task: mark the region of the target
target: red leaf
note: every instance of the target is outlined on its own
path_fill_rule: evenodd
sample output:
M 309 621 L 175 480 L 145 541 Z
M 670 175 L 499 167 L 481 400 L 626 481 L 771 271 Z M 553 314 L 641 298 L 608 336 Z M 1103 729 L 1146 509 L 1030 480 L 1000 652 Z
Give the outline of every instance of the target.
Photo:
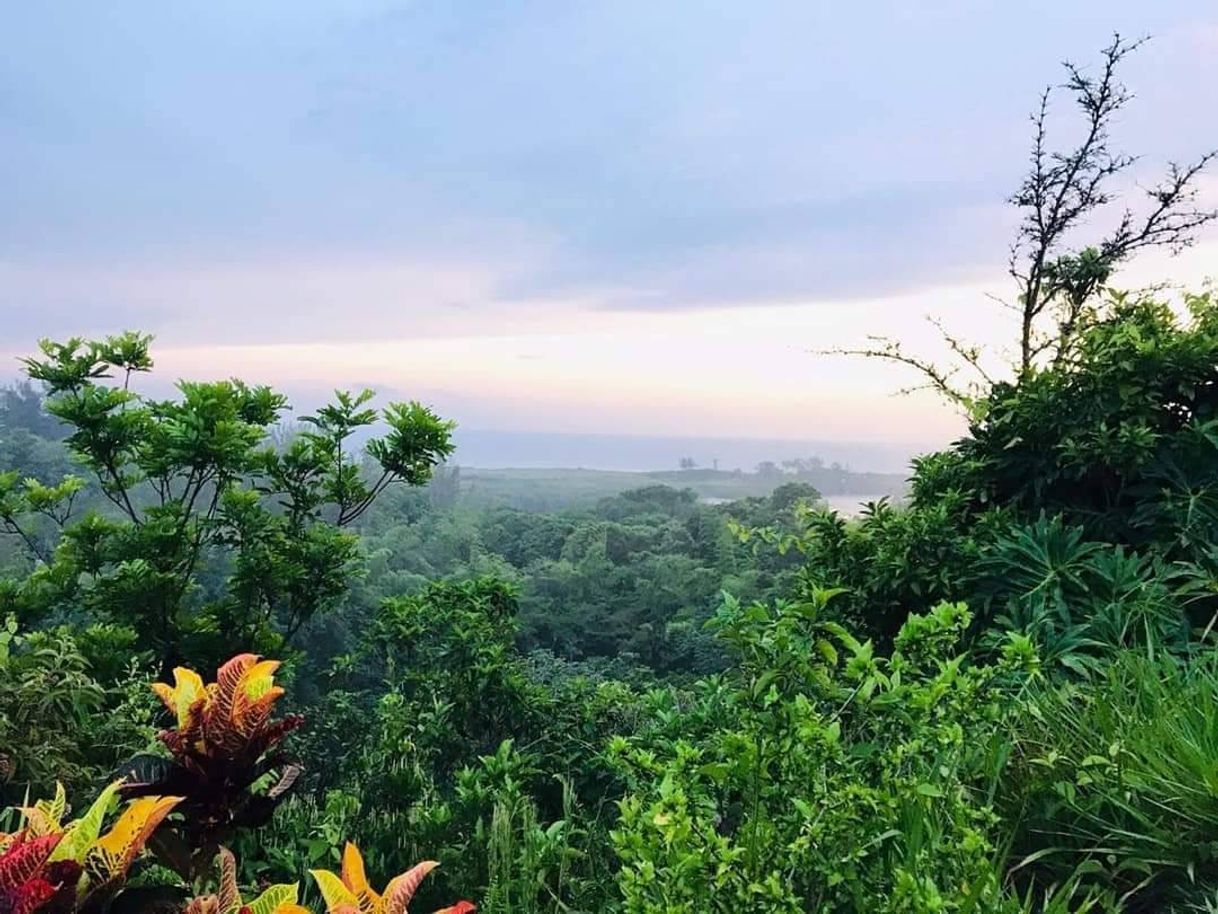
M 33 878 L 26 882 L 10 896 L 12 900 L 11 914 L 31 914 L 56 894 L 56 887 L 46 880 L 41 878 Z
M 47 859 L 63 837 L 61 833 L 41 837 L 13 846 L 0 857 L 0 889 L 17 889 L 41 871 Z

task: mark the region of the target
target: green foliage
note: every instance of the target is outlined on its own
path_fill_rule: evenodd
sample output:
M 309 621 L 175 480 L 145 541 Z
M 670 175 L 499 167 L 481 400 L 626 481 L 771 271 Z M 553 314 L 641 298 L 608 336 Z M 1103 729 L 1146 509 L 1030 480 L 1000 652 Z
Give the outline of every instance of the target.
M 378 419 L 376 411 L 364 408 L 372 395 L 338 393 L 336 403 L 303 420 L 311 427 L 279 450 L 268 445 L 269 435 L 288 403 L 268 387 L 251 387 L 240 381 L 179 382 L 179 399 L 153 400 L 131 390 L 132 377 L 151 370 L 150 337 L 129 333 L 99 341 L 42 342 L 41 357 L 25 359 L 29 378 L 47 386 L 46 410 L 63 426 L 69 451 L 92 474 L 108 508 L 68 522 L 83 484 L 71 476 L 54 486 L 8 473 L 0 477 L 0 523 L 22 539 L 40 564 L 29 578 L 0 590 L 4 605 L 28 619 L 55 614 L 121 622 L 139 630 L 166 667 L 184 659 L 214 661 L 239 647 L 278 648 L 315 614 L 340 602 L 358 556 L 356 539 L 345 531 L 393 481 L 422 484 L 435 464 L 451 453 L 450 426 L 420 404 L 392 404 L 381 414 L 389 433 L 367 444 L 372 473 L 345 451 L 352 433 Z M 53 553 L 29 520 L 41 517 L 64 529 Z
M 988 623 L 996 613 L 1018 627 L 1055 625 L 1077 637 L 1115 645 L 1158 639 L 1178 648 L 1188 627 L 1204 627 L 1215 614 L 1212 544 L 1218 531 L 1218 411 L 1214 366 L 1218 364 L 1218 303 L 1210 293 L 1186 297 L 1187 318 L 1154 297 L 1113 293 L 1080 313 L 1066 348 L 1051 365 L 1025 371 L 1017 384 L 996 384 L 980 404 L 967 436 L 949 450 L 915 460 L 908 507 L 875 504 L 856 522 L 812 510 L 796 534 L 752 530 L 745 535 L 806 555 L 805 586 L 844 586 L 850 591 L 842 614 L 882 640 L 890 639 L 908 614 L 925 611 L 941 599 L 967 598 Z M 1073 551 L 1087 569 L 1054 564 Z
M 1190 661 L 1128 653 L 1116 657 L 1093 681 L 1038 685 L 1017 708 L 1015 763 L 1001 784 L 1000 805 L 1018 813 L 1018 830 L 1013 851 L 1020 860 L 1017 876 L 1046 885 L 1085 865 L 1093 882 L 1100 882 L 1131 902 L 1131 910 L 1187 910 L 1186 899 L 1213 898 L 1218 887 L 1218 776 L 1218 671 L 1209 653 Z
M 423 737 L 428 749 L 435 753 L 435 764 L 458 764 L 494 750 L 510 727 L 528 724 L 527 715 L 535 713 L 534 694 L 511 644 L 515 631 L 515 597 L 508 585 L 489 579 L 453 584 L 433 583 L 420 595 L 386 600 L 369 631 L 368 652 L 383 667 L 385 679 L 391 688 L 381 704 L 388 712 L 387 699 L 400 704 L 403 724 L 416 734 L 425 719 L 433 729 Z M 398 738 L 403 741 L 411 738 L 404 733 Z
M 1154 298 L 1116 294 L 1087 313 L 1056 365 L 1029 373 L 1016 388 L 998 384 L 987 399 L 983 415 L 957 449 L 964 482 L 980 501 L 1011 505 L 1022 513 L 1063 514 L 1069 522 L 1083 525 L 1094 538 L 1140 546 L 1149 544 L 1179 551 L 1208 536 L 1213 527 L 1216 486 L 1214 449 L 1218 444 L 1218 397 L 1214 385 L 1214 367 L 1218 362 L 1218 301 L 1209 293 L 1187 297 L 1188 320 L 1183 322 L 1169 305 Z
M 324 800 L 297 800 L 287 805 L 262 849 L 247 849 L 248 864 L 275 875 L 296 854 L 329 853 L 330 842 L 314 837 L 333 834 L 337 820 L 377 866 L 386 867 L 401 859 L 435 856 L 443 865 L 421 895 L 425 902 L 465 891 L 486 898 L 491 911 L 595 910 L 612 881 L 612 856 L 600 821 L 613 797 L 620 795 L 620 781 L 600 750 L 610 733 L 628 731 L 638 696 L 625 686 L 552 671 L 545 683 L 533 674 L 533 665 L 514 647 L 517 609 L 513 589 L 499 581 L 481 579 L 458 583 L 433 583 L 417 595 L 387 599 L 371 622 L 358 652 L 339 661 L 334 675 L 350 687 L 332 691 L 311 717 L 304 755 L 327 759 L 325 768 L 312 776 Z M 352 715 L 364 715 L 365 726 L 352 728 Z
M 736 521 L 787 527 L 794 523 L 794 502 L 816 494 L 803 484 L 789 483 L 770 496 L 722 505 L 702 505 L 691 491 L 656 486 L 601 500 L 594 508 L 542 515 L 504 507 L 479 511 L 467 506 L 430 506 L 401 493 L 370 511 L 362 525 L 369 558 L 369 576 L 359 584 L 356 601 L 370 607 L 383 597 L 418 592 L 437 577 L 468 578 L 492 576 L 519 584 L 519 644 L 523 651 L 544 650 L 571 661 L 615 659 L 668 674 L 712 671 L 723 666 L 723 654 L 702 628 L 727 589 L 749 600 L 782 593 L 798 569 L 798 556 L 752 555 L 731 536 L 729 524 Z
M 150 703 L 140 694 L 132 694 L 137 675 L 129 668 L 115 671 L 121 674 L 105 686 L 95 679 L 77 637 L 62 629 L 23 633 L 11 617 L 0 624 L 0 800 L 15 802 L 31 791 L 38 796 L 50 792 L 58 781 L 74 787 L 90 785 L 101 779 L 126 756 L 151 744 L 153 735 Z
M 826 618 L 830 592 L 820 592 L 808 602 L 773 606 L 728 604 L 715 623 L 740 660 L 723 678 L 704 683 L 676 726 L 660 726 L 617 747 L 632 782 L 613 841 L 623 861 L 621 884 L 627 912 L 842 911 L 939 911 L 994 910 L 1002 895 L 992 835 L 995 816 L 985 800 L 984 776 L 992 752 L 991 739 L 1004 713 L 998 675 L 1017 670 L 1018 651 L 999 667 L 974 667 L 953 651 L 970 617 L 963 607 L 945 603 L 926 616 L 912 616 L 898 635 L 892 655 L 884 658 Z
M 455 468 L 434 488 L 387 490 L 395 479 L 418 484 L 447 452 L 447 426 L 417 407 L 390 410 L 390 433 L 358 460 L 343 443 L 375 418 L 366 395 L 341 395 L 272 448 L 267 437 L 281 401 L 245 384 L 181 385 L 181 399 L 160 404 L 131 393 L 128 380 L 148 367 L 140 337 L 48 348 L 42 374 L 63 432 L 95 479 L 64 482 L 22 469 L 0 477 L 0 513 L 16 544 L 49 551 L 41 565 L 16 564 L 0 598 L 27 621 L 0 634 L 0 752 L 14 775 L 8 794 L 63 778 L 92 783 L 110 760 L 147 743 L 148 708 L 131 697 L 141 669 L 178 650 L 206 656 L 227 643 L 278 644 L 298 630 L 298 652 L 284 672 L 311 724 L 296 741 L 307 772 L 269 744 L 244 754 L 180 699 L 204 688 L 184 672 L 161 692 L 180 717 L 172 738 L 182 795 L 155 845 L 163 852 L 173 835 L 198 853 L 181 872 L 200 878 L 219 840 L 189 826 L 193 817 L 236 843 L 246 881 L 296 880 L 302 868 L 343 871 L 318 877 L 335 914 L 370 872 L 391 873 L 424 859 L 419 905 L 473 895 L 487 914 L 713 914 L 718 911 L 1052 914 L 1214 910 L 1217 898 L 1218 672 L 1211 657 L 1218 611 L 1218 416 L 1214 416 L 1218 307 L 1207 295 L 1189 298 L 1187 319 L 1152 298 L 1115 295 L 1080 312 L 1059 358 L 981 396 L 966 438 L 915 462 L 907 506 L 880 501 L 849 521 L 817 507 L 814 490 L 783 476 L 771 496 L 709 506 L 688 490 L 651 486 L 550 515 L 465 502 Z M 232 661 L 253 679 L 243 711 L 277 697 L 266 666 L 245 655 Z M 175 767 L 146 757 L 126 771 L 141 776 Z M 158 774 L 124 789 L 165 792 L 171 780 Z M 218 914 L 219 895 L 196 898 L 191 914 Z M 171 605 L 171 635 L 158 634 L 156 610 Z M 212 806 L 198 802 L 202 781 L 217 783 Z M 231 723 L 235 704 L 222 699 L 212 710 Z M 294 782 L 307 788 L 270 814 Z M 351 592 L 344 613 L 319 613 Z M 77 506 L 104 507 L 73 520 Z
M 1142 557 L 1121 546 L 1085 540 L 1083 528 L 1065 526 L 1060 516 L 1013 528 L 996 539 L 982 560 L 980 588 L 994 606 L 1007 607 L 996 619 L 1000 629 L 1016 629 L 1031 635 L 1040 647 L 1043 661 L 1083 676 L 1105 668 L 1114 652 L 1123 649 L 1139 650 L 1151 656 L 1163 650 L 1182 652 L 1188 647 L 1190 632 L 1180 585 L 1187 585 L 1179 569 L 1170 568 L 1159 556 Z
M 970 524 L 961 524 L 963 507 L 958 499 L 949 497 L 937 501 L 933 506 L 916 510 L 901 510 L 884 501 L 869 505 L 856 521 L 846 521 L 833 512 L 813 510 L 805 514 L 805 527 L 798 534 L 775 538 L 773 531 L 741 531 L 746 540 L 759 533 L 764 541 L 777 542 L 780 548 L 797 550 L 806 560 L 799 582 L 805 592 L 836 585 L 848 590 L 840 614 L 887 644 L 910 613 L 921 612 L 962 592 L 971 565 L 981 552 L 980 540 Z

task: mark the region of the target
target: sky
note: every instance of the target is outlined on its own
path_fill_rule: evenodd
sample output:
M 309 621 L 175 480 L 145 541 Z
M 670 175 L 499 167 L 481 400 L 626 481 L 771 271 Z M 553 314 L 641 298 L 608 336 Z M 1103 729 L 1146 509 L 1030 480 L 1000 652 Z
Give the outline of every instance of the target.
M 1142 156 L 1134 177 L 1148 183 L 1168 159 L 1191 159 L 1218 142 L 1218 6 L 1211 0 L 752 2 L 385 2 L 381 0 L 176 0 L 170 3 L 69 1 L 9 5 L 0 76 L 0 376 L 41 337 L 102 334 L 132 327 L 155 334 L 159 378 L 237 376 L 279 385 L 308 405 L 334 387 L 371 386 L 391 398 L 420 398 L 468 428 L 942 444 L 961 431 L 960 417 L 929 395 L 892 396 L 913 379 L 891 366 L 818 354 L 884 332 L 929 355 L 939 352 L 927 313 L 1000 354 L 1015 328 L 991 297 L 1011 294 L 1003 269 L 1016 215 L 1004 204 L 1027 162 L 1029 112 L 1043 86 L 1060 80 L 1062 59 L 1092 62 L 1113 31 L 1153 38 L 1124 68 L 1137 99 L 1117 124 L 1115 141 Z M 1195 285 L 1218 272 L 1218 237 L 1211 233 L 1178 259 L 1151 254 L 1126 272 L 1129 285 L 1167 280 Z M 1218 178 L 1203 188 L 1218 203 Z

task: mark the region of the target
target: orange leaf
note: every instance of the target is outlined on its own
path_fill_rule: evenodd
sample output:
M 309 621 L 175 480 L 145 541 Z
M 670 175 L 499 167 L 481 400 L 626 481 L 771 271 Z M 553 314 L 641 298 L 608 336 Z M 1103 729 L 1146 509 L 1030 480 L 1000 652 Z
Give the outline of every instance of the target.
M 408 871 L 391 880 L 385 891 L 385 914 L 406 914 L 410 902 L 424 878 L 440 864 L 436 861 L 424 861 L 417 864 Z

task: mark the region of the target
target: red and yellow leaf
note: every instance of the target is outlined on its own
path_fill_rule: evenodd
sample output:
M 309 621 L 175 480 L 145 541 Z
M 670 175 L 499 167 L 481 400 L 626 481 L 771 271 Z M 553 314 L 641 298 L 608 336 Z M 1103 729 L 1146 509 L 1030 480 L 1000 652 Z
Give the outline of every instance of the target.
M 220 848 L 219 852 L 220 874 L 218 893 L 218 899 L 220 914 L 230 914 L 240 909 L 242 905 L 236 874 L 237 870 L 235 856 L 226 848 Z
M 274 674 L 282 664 L 277 660 L 262 660 L 248 667 L 242 675 L 241 686 L 241 693 L 244 698 L 250 701 L 256 700 L 267 693 L 273 686 L 273 680 Z
M 180 729 L 188 726 L 195 703 L 207 694 L 202 678 L 195 671 L 182 667 L 178 667 L 173 670 L 175 683 L 172 687 L 163 683 L 156 683 L 151 687 L 166 706 L 175 716 Z
M 385 914 L 406 914 L 410 902 L 424 878 L 439 865 L 437 861 L 424 861 L 417 864 L 409 870 L 390 881 L 385 892 Z
M 17 890 L 28 881 L 38 875 L 50 857 L 52 852 L 62 839 L 62 834 L 53 834 L 13 843 L 0 857 L 0 890 Z
M 257 663 L 258 659 L 257 655 L 250 653 L 236 655 L 220 667 L 217 672 L 214 697 L 214 712 L 219 722 L 226 723 L 231 722 L 234 708 L 246 671 Z
M 123 877 L 155 829 L 176 805 L 182 801 L 182 797 L 142 797 L 132 802 L 107 834 L 98 839 L 88 853 L 85 866 L 97 882 L 104 884 Z

